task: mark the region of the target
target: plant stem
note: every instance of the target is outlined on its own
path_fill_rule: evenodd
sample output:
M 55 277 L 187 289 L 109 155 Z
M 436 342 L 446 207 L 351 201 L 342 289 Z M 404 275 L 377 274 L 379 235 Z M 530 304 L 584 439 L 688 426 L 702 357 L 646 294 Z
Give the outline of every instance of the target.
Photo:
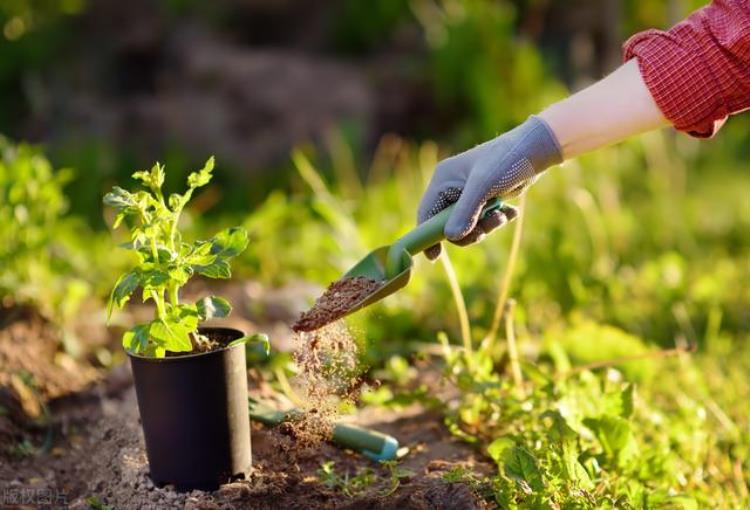
M 179 291 L 178 287 L 174 283 L 170 283 L 169 290 L 169 295 L 171 304 L 175 306 L 179 305 Z
M 513 274 L 520 250 L 525 213 L 526 195 L 522 195 L 519 204 L 519 213 L 515 225 L 511 248 L 505 272 L 498 288 L 498 298 L 493 316 L 492 324 L 488 333 L 482 342 L 485 347 L 491 348 L 496 338 L 501 322 L 502 316 L 506 306 Z
M 448 254 L 444 251 L 440 258 L 444 270 L 446 274 L 458 315 L 460 326 L 462 340 L 466 354 L 470 357 L 473 351 L 471 337 L 470 324 L 464 298 L 453 266 Z
M 515 300 L 511 299 L 507 301 L 505 313 L 505 318 L 506 334 L 508 345 L 508 351 L 512 375 L 516 387 L 520 392 L 524 393 L 523 388 L 523 379 L 519 359 L 518 347 L 517 345 L 513 320 L 513 315 L 515 304 Z
M 164 298 L 162 294 L 155 291 L 151 291 L 151 296 L 155 303 L 157 308 L 157 314 L 159 319 L 165 320 L 167 315 L 164 300 Z
M 154 260 L 154 264 L 158 265 L 159 263 L 159 258 L 156 240 L 153 236 L 150 240 L 151 242 L 151 246 L 152 256 Z

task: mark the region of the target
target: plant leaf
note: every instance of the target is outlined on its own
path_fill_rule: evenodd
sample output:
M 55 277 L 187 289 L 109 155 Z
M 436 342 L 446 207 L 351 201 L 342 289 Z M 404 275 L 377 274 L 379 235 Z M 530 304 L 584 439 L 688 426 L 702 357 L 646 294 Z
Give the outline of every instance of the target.
M 158 319 L 151 322 L 149 326 L 149 336 L 162 347 L 168 351 L 177 352 L 186 352 L 192 350 L 192 344 L 189 337 L 190 330 L 177 321 L 168 320 L 164 321 Z
M 109 206 L 121 211 L 136 208 L 138 204 L 134 195 L 122 188 L 114 185 L 111 192 L 104 195 L 103 204 Z
M 488 453 L 503 470 L 508 477 L 525 482 L 534 491 L 543 491 L 544 485 L 542 473 L 534 456 L 527 450 L 521 446 L 517 446 L 512 439 L 505 437 L 501 437 L 494 440 L 487 448 Z
M 557 445 L 560 449 L 561 455 L 562 467 L 565 477 L 575 482 L 580 486 L 587 489 L 593 487 L 593 484 L 583 465 L 580 463 L 579 458 L 580 451 L 578 441 L 578 435 L 568 424 L 564 417 L 558 411 L 547 411 L 541 416 L 551 418 L 553 422 L 549 430 L 550 437 Z
M 137 288 L 140 282 L 140 276 L 138 270 L 134 269 L 120 276 L 117 281 L 110 295 L 107 308 L 107 320 L 110 320 L 114 307 L 122 308 L 129 299 L 132 294 Z
M 268 336 L 262 333 L 257 333 L 250 336 L 245 336 L 233 341 L 229 345 L 230 347 L 241 343 L 246 344 L 246 347 L 248 363 L 256 363 L 264 361 L 270 356 L 270 342 Z
M 231 227 L 220 232 L 211 239 L 211 253 L 219 257 L 226 258 L 233 257 L 244 251 L 248 243 L 248 238 L 246 230 L 241 227 Z
M 157 162 L 151 169 L 150 171 L 141 171 L 135 172 L 132 176 L 134 179 L 139 180 L 145 185 L 155 192 L 159 192 L 165 180 L 165 175 L 164 166 Z
M 607 458 L 619 466 L 624 466 L 637 455 L 637 444 L 633 435 L 630 423 L 625 419 L 618 416 L 609 416 L 605 415 L 598 418 L 587 418 L 583 420 L 583 424 L 594 432 Z
M 206 162 L 203 168 L 196 172 L 191 173 L 188 177 L 188 186 L 191 188 L 195 188 L 203 186 L 207 184 L 211 179 L 215 161 L 214 156 L 211 156 Z
M 149 324 L 142 324 L 134 327 L 130 330 L 124 333 L 122 340 L 123 347 L 127 350 L 136 353 L 141 353 L 146 350 L 149 340 L 148 331 L 149 333 Z
M 525 481 L 534 492 L 541 492 L 544 488 L 543 476 L 536 459 L 528 450 L 520 446 L 515 446 L 506 450 L 503 455 L 505 473 L 509 477 Z
M 232 308 L 230 304 L 226 299 L 216 296 L 207 296 L 200 300 L 196 304 L 197 308 L 197 312 L 201 320 L 207 320 L 213 318 L 221 318 L 226 317 L 231 313 Z
M 221 279 L 227 279 L 231 277 L 231 271 L 228 261 L 221 259 L 217 259 L 209 265 L 201 266 L 194 266 L 195 271 L 200 274 L 210 278 Z
M 145 291 L 157 289 L 167 283 L 169 279 L 168 273 L 158 269 L 147 269 L 141 271 L 140 277 L 141 281 L 141 284 Z
M 177 323 L 189 333 L 195 332 L 201 319 L 199 315 L 197 306 L 194 304 L 182 304 L 177 306 L 172 306 L 170 317 L 173 321 Z

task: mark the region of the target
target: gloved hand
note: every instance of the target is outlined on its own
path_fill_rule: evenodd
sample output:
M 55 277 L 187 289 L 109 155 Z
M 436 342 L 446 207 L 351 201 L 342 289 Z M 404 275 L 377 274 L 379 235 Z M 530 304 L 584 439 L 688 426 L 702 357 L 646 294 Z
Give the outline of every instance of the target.
M 561 149 L 555 136 L 545 121 L 533 115 L 523 123 L 507 133 L 439 163 L 418 208 L 418 220 L 420 224 L 456 201 L 455 207 L 445 227 L 446 238 L 455 244 L 463 246 L 480 241 L 486 234 L 512 220 L 517 216 L 517 209 L 506 204 L 502 209 L 479 221 L 478 217 L 485 203 L 493 197 L 505 199 L 520 195 L 537 179 L 538 175 L 549 167 L 562 161 Z M 429 260 L 436 260 L 442 248 L 437 244 L 424 251 Z

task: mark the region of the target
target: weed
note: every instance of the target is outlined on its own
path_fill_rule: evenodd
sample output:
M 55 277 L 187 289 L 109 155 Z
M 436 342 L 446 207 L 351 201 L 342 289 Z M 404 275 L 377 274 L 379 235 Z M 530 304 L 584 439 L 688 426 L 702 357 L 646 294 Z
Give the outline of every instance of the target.
M 100 500 L 97 496 L 90 496 L 85 499 L 88 506 L 89 510 L 114 510 L 114 507 L 107 505 Z
M 354 476 L 350 476 L 348 469 L 342 476 L 334 469 L 335 461 L 327 461 L 322 464 L 318 471 L 318 476 L 321 482 L 328 487 L 334 490 L 339 491 L 349 497 L 354 497 L 364 493 L 377 481 L 377 477 L 374 471 L 368 467 L 359 468 Z
M 358 468 L 355 475 L 351 477 L 348 470 L 342 475 L 335 470 L 335 461 L 324 462 L 318 470 L 318 478 L 323 484 L 332 489 L 341 492 L 349 497 L 361 496 L 377 486 L 382 486 L 377 492 L 380 497 L 387 497 L 394 493 L 399 487 L 402 481 L 411 478 L 416 474 L 412 471 L 398 466 L 398 461 L 393 460 L 389 461 L 380 461 L 380 465 L 385 469 L 385 476 L 379 476 L 371 467 L 362 467 Z

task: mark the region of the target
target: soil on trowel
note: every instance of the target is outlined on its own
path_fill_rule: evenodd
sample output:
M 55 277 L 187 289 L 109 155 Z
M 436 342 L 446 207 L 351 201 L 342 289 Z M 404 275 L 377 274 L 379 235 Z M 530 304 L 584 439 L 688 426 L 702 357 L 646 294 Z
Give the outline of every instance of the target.
M 313 331 L 344 317 L 351 309 L 363 299 L 377 290 L 382 286 L 381 282 L 364 277 L 354 277 L 352 278 L 343 278 L 332 283 L 318 299 L 311 309 L 303 313 L 292 327 L 295 332 L 306 332 Z

